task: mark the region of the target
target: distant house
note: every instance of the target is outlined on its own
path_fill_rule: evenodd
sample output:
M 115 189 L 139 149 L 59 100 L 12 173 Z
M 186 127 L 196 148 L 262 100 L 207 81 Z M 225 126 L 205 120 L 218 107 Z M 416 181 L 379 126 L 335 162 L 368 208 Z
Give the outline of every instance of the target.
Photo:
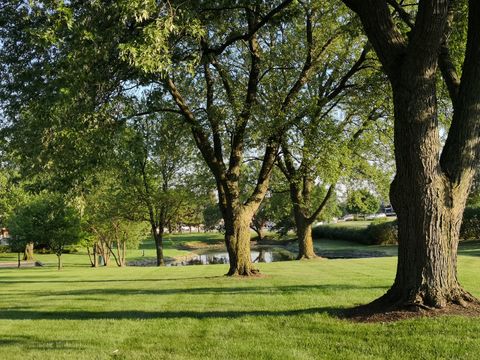
M 9 245 L 9 242 L 10 236 L 7 228 L 1 228 L 0 231 L 0 245 Z

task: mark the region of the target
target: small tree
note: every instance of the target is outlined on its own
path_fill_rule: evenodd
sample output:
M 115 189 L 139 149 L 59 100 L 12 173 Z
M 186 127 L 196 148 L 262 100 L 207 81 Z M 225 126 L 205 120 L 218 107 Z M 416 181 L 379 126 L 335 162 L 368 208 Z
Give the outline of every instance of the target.
M 18 207 L 9 219 L 9 227 L 13 237 L 23 244 L 29 243 L 46 244 L 58 256 L 58 270 L 62 268 L 61 256 L 66 246 L 77 243 L 80 239 L 80 219 L 75 208 L 66 203 L 64 197 L 58 194 L 47 193 L 43 193 L 35 196 L 28 202 Z
M 374 213 L 379 210 L 380 203 L 379 199 L 375 196 L 367 189 L 360 189 L 352 191 L 348 194 L 347 201 L 347 209 L 350 213 L 361 214 L 370 214 Z

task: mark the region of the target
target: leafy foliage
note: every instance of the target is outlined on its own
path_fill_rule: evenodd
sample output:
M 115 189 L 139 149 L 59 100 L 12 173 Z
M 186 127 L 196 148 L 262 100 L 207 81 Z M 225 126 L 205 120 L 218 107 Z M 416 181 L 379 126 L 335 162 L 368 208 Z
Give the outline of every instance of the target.
M 378 211 L 380 204 L 380 200 L 367 189 L 360 189 L 358 190 L 353 190 L 348 193 L 346 203 L 347 207 L 347 211 L 351 213 L 358 214 L 372 214 Z
M 467 207 L 464 212 L 462 224 L 460 232 L 460 238 L 464 240 L 473 240 L 471 239 L 480 240 L 480 207 Z
M 80 217 L 78 212 L 73 206 L 68 204 L 63 196 L 59 194 L 49 193 L 42 193 L 33 197 L 26 203 L 15 209 L 13 213 L 9 218 L 8 225 L 12 236 L 14 247 L 23 249 L 27 243 L 33 243 L 37 245 L 45 245 L 60 257 L 66 247 L 64 246 L 75 244 L 81 239 Z

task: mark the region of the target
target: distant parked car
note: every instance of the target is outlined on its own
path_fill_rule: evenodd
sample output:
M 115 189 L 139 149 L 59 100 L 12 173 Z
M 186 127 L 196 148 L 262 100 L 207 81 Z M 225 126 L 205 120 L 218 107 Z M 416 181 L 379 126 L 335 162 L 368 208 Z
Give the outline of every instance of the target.
M 339 221 L 353 221 L 355 219 L 354 215 L 350 214 L 348 214 L 339 219 Z
M 396 214 L 392 206 L 390 205 L 388 205 L 384 207 L 384 212 L 386 216 L 391 217 L 397 216 L 396 215 Z
M 381 218 L 385 218 L 388 216 L 384 213 L 378 213 L 376 214 L 371 214 L 366 216 L 366 220 L 372 220 Z

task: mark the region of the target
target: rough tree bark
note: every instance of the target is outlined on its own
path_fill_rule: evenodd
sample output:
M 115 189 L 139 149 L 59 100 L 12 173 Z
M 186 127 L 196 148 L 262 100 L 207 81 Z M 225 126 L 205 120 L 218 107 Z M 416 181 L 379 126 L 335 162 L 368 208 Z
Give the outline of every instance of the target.
M 476 300 L 460 286 L 457 276 L 457 249 L 461 222 L 466 200 L 473 178 L 478 159 L 479 144 L 480 88 L 480 4 L 473 0 L 469 1 L 469 25 L 467 47 L 461 80 L 455 83 L 451 74 L 441 69 L 452 99 L 454 114 L 446 143 L 442 151 L 439 137 L 437 107 L 436 86 L 437 63 L 441 64 L 446 44 L 442 42 L 448 29 L 447 22 L 451 3 L 446 0 L 430 0 L 420 1 L 416 21 L 409 21 L 407 13 L 400 14 L 412 28 L 409 37 L 403 35 L 395 25 L 385 0 L 343 0 L 347 5 L 357 13 L 392 85 L 395 116 L 395 154 L 397 173 L 391 187 L 391 200 L 398 217 L 399 250 L 397 272 L 394 284 L 388 292 L 373 304 L 396 308 L 415 306 L 425 308 L 440 308 L 452 303 L 464 305 Z
M 308 219 L 300 212 L 294 213 L 295 217 L 295 221 L 297 230 L 298 244 L 298 253 L 297 260 L 306 259 L 311 259 L 317 257 L 314 250 L 312 232 L 312 224 L 308 222 Z
M 250 223 L 252 220 L 253 214 L 239 206 L 224 218 L 225 226 L 225 239 L 229 256 L 230 267 L 227 276 L 238 275 L 248 276 L 256 273 L 259 271 L 253 267 L 251 259 L 250 244 L 251 236 Z M 230 213 L 231 209 L 226 210 Z

